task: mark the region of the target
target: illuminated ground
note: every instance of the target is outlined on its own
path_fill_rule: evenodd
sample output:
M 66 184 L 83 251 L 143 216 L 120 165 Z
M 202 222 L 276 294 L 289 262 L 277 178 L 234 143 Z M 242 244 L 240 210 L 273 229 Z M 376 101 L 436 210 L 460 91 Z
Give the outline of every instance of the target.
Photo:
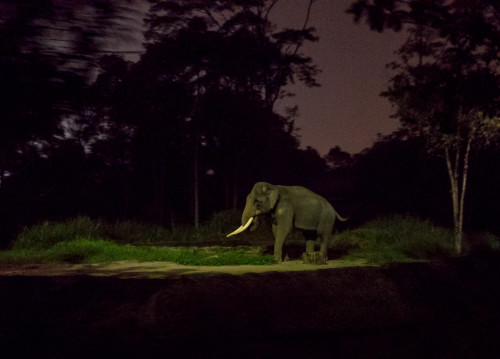
M 500 254 L 438 262 L 401 264 L 378 267 L 355 267 L 333 268 L 319 265 L 315 271 L 297 262 L 271 266 L 267 272 L 258 272 L 254 267 L 227 268 L 221 273 L 212 267 L 207 269 L 146 263 L 123 263 L 94 266 L 42 266 L 5 270 L 0 278 L 0 358 L 97 358 L 102 357 L 173 358 L 459 358 L 500 358 Z
M 181 275 L 208 273 L 232 274 L 237 275 L 252 273 L 277 272 L 304 271 L 349 267 L 366 266 L 366 261 L 362 259 L 356 260 L 338 260 L 330 260 L 327 265 L 311 265 L 303 264 L 301 260 L 295 260 L 273 265 L 247 265 L 225 266 L 189 266 L 165 262 L 144 262 L 124 261 L 108 263 L 92 264 L 46 264 L 28 265 L 0 268 L 0 276 L 69 276 L 80 275 L 103 276 L 113 276 L 123 278 L 169 278 Z

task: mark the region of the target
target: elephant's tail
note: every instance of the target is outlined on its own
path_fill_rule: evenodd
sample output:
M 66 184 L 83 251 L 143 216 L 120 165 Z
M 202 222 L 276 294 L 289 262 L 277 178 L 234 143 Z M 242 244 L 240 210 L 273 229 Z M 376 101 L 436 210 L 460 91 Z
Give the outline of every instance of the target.
M 341 217 L 339 213 L 336 213 L 336 216 L 340 221 L 344 222 L 348 220 L 350 218 L 343 218 L 342 215 Z

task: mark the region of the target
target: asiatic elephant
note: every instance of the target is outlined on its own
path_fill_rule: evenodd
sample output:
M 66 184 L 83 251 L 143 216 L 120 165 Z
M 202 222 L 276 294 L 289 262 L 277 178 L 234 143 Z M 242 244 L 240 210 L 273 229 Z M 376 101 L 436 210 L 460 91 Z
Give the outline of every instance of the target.
M 235 231 L 227 235 L 227 237 L 243 232 L 253 223 L 250 232 L 258 227 L 258 216 L 270 213 L 273 217 L 272 231 L 275 239 L 274 248 L 274 257 L 278 262 L 282 262 L 282 247 L 287 237 L 294 228 L 311 231 L 316 231 L 320 244 L 320 250 L 326 261 L 327 257 L 327 244 L 333 230 L 336 218 L 345 221 L 334 209 L 326 199 L 304 187 L 298 186 L 288 186 L 274 185 L 264 182 L 257 182 L 247 197 L 246 204 L 242 216 L 242 225 Z M 307 241 L 306 252 L 314 251 L 314 241 Z

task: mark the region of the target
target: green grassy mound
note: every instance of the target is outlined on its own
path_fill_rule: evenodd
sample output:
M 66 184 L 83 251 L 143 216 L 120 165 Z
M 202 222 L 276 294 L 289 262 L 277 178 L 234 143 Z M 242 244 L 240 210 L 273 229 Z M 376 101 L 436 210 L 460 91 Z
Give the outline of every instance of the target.
M 81 238 L 64 242 L 59 242 L 48 248 L 40 249 L 19 248 L 4 252 L 0 252 L 0 263 L 9 264 L 50 263 L 98 263 L 128 260 L 133 260 L 142 262 L 155 261 L 162 261 L 190 265 L 239 265 L 248 264 L 261 265 L 274 263 L 274 257 L 264 253 L 259 249 L 248 247 L 214 247 L 200 248 L 178 247 L 136 246 L 128 244 L 119 244 L 106 240 Z
M 331 245 L 339 250 L 345 251 L 347 256 L 367 259 L 369 263 L 380 264 L 395 262 L 405 262 L 409 261 L 439 259 L 455 256 L 454 245 L 454 234 L 452 230 L 434 225 L 430 221 L 408 216 L 396 215 L 397 216 L 384 217 L 373 220 L 358 228 L 344 231 L 335 235 Z M 480 233 L 465 236 L 465 248 L 466 252 L 481 250 L 496 250 L 500 248 L 500 239 L 490 233 Z
M 48 222 L 25 229 L 17 238 L 10 251 L 0 252 L 0 264 L 33 263 L 95 263 L 125 260 L 150 261 L 164 261 L 194 265 L 221 265 L 266 264 L 275 263 L 271 254 L 265 254 L 261 246 L 240 245 L 251 243 L 272 243 L 272 235 L 269 223 L 264 222 L 256 232 L 245 232 L 230 241 L 224 236 L 239 225 L 239 213 L 232 211 L 217 213 L 211 221 L 196 229 L 188 227 L 173 230 L 153 225 L 128 221 L 114 223 L 82 217 L 62 222 Z M 452 230 L 437 226 L 428 221 L 412 217 L 398 215 L 373 220 L 358 228 L 346 230 L 334 235 L 330 244 L 330 249 L 343 254 L 343 259 L 365 259 L 370 264 L 380 264 L 444 258 L 455 256 Z M 500 238 L 489 233 L 466 236 L 466 251 L 483 250 L 496 250 L 500 248 Z M 290 239 L 290 243 L 301 243 L 304 239 L 300 233 L 294 233 Z

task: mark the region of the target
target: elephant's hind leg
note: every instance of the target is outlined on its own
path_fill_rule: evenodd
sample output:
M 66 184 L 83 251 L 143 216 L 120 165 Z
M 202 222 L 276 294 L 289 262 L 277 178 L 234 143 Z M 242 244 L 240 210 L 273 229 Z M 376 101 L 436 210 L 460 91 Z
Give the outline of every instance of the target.
M 315 240 L 307 239 L 306 242 L 306 253 L 314 252 L 315 248 Z
M 323 255 L 326 262 L 328 259 L 328 242 L 333 231 L 334 223 L 335 219 L 333 216 L 333 218 L 326 221 L 323 224 L 318 232 L 318 235 L 320 239 L 320 251 Z
M 306 253 L 310 253 L 315 251 L 315 245 L 318 240 L 318 238 L 317 231 L 304 230 L 302 231 L 304 238 L 305 236 L 306 244 Z

